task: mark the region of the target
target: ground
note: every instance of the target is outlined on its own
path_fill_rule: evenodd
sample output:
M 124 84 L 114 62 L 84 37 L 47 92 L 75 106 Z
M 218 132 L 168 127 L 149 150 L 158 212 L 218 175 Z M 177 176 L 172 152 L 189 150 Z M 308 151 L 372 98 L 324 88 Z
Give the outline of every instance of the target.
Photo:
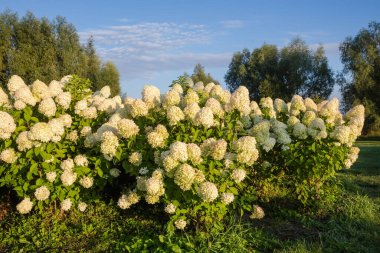
M 232 216 L 227 219 L 225 231 L 210 235 L 205 233 L 181 232 L 173 236 L 164 235 L 162 215 L 159 210 L 147 213 L 143 210 L 149 206 L 141 206 L 128 212 L 117 209 L 115 204 L 102 202 L 89 208 L 85 216 L 76 211 L 66 214 L 56 211 L 53 207 L 42 214 L 35 213 L 24 218 L 14 211 L 7 200 L 7 194 L 2 194 L 0 204 L 0 252 L 18 251 L 63 252 L 102 252 L 106 251 L 121 252 L 257 252 L 380 252 L 380 141 L 363 141 L 356 143 L 362 149 L 358 161 L 352 169 L 339 172 L 338 177 L 341 183 L 337 190 L 337 199 L 315 211 L 302 210 L 290 207 L 279 202 L 262 203 L 267 214 L 264 219 L 257 221 Z

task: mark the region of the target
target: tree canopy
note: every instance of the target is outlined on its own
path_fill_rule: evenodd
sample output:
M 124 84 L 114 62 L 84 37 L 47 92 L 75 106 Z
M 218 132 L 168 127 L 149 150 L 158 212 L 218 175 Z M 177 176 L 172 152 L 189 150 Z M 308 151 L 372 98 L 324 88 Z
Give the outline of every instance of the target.
M 15 74 L 20 75 L 28 84 L 37 79 L 48 82 L 54 79 L 59 79 L 63 76 L 73 74 L 90 79 L 92 83 L 92 87 L 97 89 L 107 84 L 111 86 L 112 93 L 117 95 L 120 91 L 119 74 L 116 68 L 111 71 L 107 67 L 106 74 L 102 73 L 102 65 L 94 46 L 94 41 L 91 37 L 85 46 L 80 44 L 79 36 L 74 26 L 68 22 L 64 17 L 56 17 L 52 22 L 45 18 L 39 19 L 30 12 L 20 19 L 15 12 L 7 11 L 0 14 L 0 84 L 5 85 L 10 77 Z M 106 63 L 104 67 L 110 65 L 110 63 Z
M 365 134 L 380 134 L 380 23 L 376 22 L 371 22 L 367 28 L 360 30 L 355 37 L 349 37 L 340 45 L 341 59 L 344 66 L 343 72 L 339 81 L 341 88 L 344 103 L 347 109 L 348 108 L 359 103 L 364 105 L 366 109 L 366 118 L 364 130 L 363 130 Z
M 227 85 L 232 92 L 240 86 L 245 86 L 249 89 L 252 99 L 258 100 L 262 97 L 268 96 L 289 99 L 296 93 L 305 97 L 322 98 L 327 98 L 331 93 L 335 82 L 332 70 L 330 68 L 322 46 L 313 52 L 301 39 L 296 38 L 287 46 L 281 49 L 274 45 L 264 44 L 262 47 L 254 49 L 252 53 L 247 49 L 244 49 L 240 52 L 234 54 L 225 78 Z
M 194 83 L 201 81 L 206 85 L 207 84 L 211 82 L 212 82 L 219 85 L 220 83 L 211 76 L 210 73 L 208 73 L 206 74 L 204 67 L 199 63 L 195 66 L 192 76 L 191 74 L 191 79 L 192 79 Z

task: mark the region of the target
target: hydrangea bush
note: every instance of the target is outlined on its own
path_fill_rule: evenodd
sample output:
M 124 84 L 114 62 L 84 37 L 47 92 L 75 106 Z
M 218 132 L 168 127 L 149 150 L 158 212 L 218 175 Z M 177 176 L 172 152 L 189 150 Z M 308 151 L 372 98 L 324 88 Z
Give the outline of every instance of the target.
M 17 206 L 17 210 L 21 213 L 28 213 L 36 204 L 41 210 L 44 204 L 49 204 L 54 201 L 60 203 L 62 210 L 69 210 L 72 205 L 79 205 L 79 210 L 84 210 L 88 201 L 95 200 L 97 191 L 105 185 L 106 176 L 109 172 L 108 164 L 101 163 L 97 156 L 85 147 L 84 142 L 85 137 L 91 134 L 92 128 L 96 128 L 105 122 L 110 113 L 122 106 L 120 97 L 108 98 L 110 94 L 109 86 L 93 94 L 88 88 L 89 82 L 75 76 L 67 76 L 58 81 L 53 81 L 48 85 L 38 80 L 27 86 L 19 76 L 12 76 L 7 85 L 7 90 L 0 89 L 0 140 L 0 186 L 7 186 L 12 188 L 16 191 L 18 196 L 24 198 Z
M 0 91 L 1 105 L 0 138 L 5 141 L 0 146 L 1 155 L 0 176 L 1 184 L 11 185 L 23 199 L 17 210 L 26 214 L 35 203 L 49 203 L 58 198 L 63 210 L 68 210 L 75 202 L 80 210 L 85 210 L 85 200 L 96 199 L 97 193 L 104 186 L 107 179 L 113 181 L 107 188 L 123 189 L 117 203 L 120 208 L 127 209 L 142 201 L 161 207 L 169 215 L 168 230 L 183 229 L 190 225 L 196 227 L 217 226 L 229 209 L 235 209 L 241 212 L 252 211 L 251 218 L 263 218 L 264 210 L 253 203 L 264 196 L 268 186 L 277 185 L 288 188 L 292 197 L 307 205 L 323 197 L 326 184 L 334 178 L 336 171 L 350 167 L 358 157 L 359 149 L 352 146 L 364 124 L 364 107 L 360 105 L 353 108 L 345 116 L 340 113 L 338 100 L 334 99 L 317 104 L 311 99 L 295 95 L 289 103 L 279 99 L 263 98 L 259 101 L 250 101 L 248 89 L 240 87 L 232 93 L 213 83 L 205 85 L 201 82 L 195 84 L 189 79 L 179 78 L 164 95 L 155 86 L 145 86 L 140 99 L 115 97 L 110 99 L 108 87 L 92 94 L 86 91 L 86 85 L 79 90 L 72 87 L 82 82 L 64 77 L 60 82 L 54 81 L 48 86 L 38 81 L 27 87 L 18 77 L 12 77 L 8 84 L 8 91 Z

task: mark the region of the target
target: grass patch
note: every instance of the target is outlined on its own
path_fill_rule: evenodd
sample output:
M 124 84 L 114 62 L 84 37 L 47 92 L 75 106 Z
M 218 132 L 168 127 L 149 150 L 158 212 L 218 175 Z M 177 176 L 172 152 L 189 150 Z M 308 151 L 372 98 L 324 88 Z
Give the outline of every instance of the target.
M 41 214 L 34 213 L 25 217 L 17 214 L 4 193 L 0 205 L 0 252 L 28 251 L 37 252 L 160 252 L 348 252 L 377 252 L 380 247 L 380 161 L 380 142 L 363 141 L 356 143 L 361 149 L 359 160 L 352 169 L 343 171 L 337 175 L 342 184 L 337 200 L 318 211 L 303 210 L 290 205 L 285 205 L 286 201 L 279 199 L 263 203 L 267 216 L 258 222 L 244 218 L 237 218 L 233 213 L 226 221 L 225 230 L 214 234 L 188 232 L 180 232 L 172 236 L 165 235 L 162 208 L 157 208 L 148 213 L 143 210 L 153 207 L 141 205 L 126 212 L 117 208 L 115 204 L 102 202 L 89 208 L 85 215 L 75 211 L 66 214 L 52 208 Z

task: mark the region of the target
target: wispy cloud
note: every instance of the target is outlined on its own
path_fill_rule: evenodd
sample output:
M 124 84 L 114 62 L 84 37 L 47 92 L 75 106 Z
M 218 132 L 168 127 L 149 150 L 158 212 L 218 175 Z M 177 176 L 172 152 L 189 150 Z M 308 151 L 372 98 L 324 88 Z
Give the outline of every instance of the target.
M 211 40 L 210 34 L 205 26 L 201 24 L 154 23 L 145 22 L 136 24 L 113 26 L 87 30 L 79 33 L 83 43 L 91 36 L 95 37 L 94 38 L 97 50 L 102 59 L 107 60 L 112 60 L 118 67 L 124 80 L 129 80 L 137 78 L 152 78 L 160 73 L 160 71 L 181 70 L 192 68 L 199 62 L 210 67 L 222 67 L 226 65 L 231 58 L 231 53 L 194 53 L 193 47 L 209 44 Z
M 299 37 L 303 39 L 308 39 L 328 36 L 329 34 L 328 32 L 320 31 L 313 31 L 305 32 L 295 31 L 291 31 L 286 34 L 293 36 L 291 37 Z
M 241 28 L 244 27 L 245 23 L 243 20 L 225 20 L 220 22 L 224 28 L 233 29 Z
M 325 51 L 326 55 L 330 57 L 334 57 L 339 56 L 340 52 L 339 49 L 340 43 L 336 42 L 332 42 L 328 43 L 312 44 L 310 46 L 311 49 L 315 50 L 320 46 L 322 45 Z

